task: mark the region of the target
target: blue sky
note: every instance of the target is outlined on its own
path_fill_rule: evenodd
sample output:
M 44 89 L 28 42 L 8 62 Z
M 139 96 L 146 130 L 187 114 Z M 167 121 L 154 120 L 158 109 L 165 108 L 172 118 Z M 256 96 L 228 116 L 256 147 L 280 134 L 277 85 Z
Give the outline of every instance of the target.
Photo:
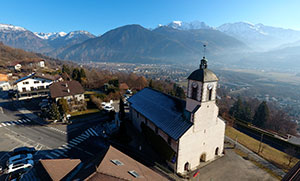
M 96 35 L 102 34 L 111 29 L 128 24 L 139 24 L 147 28 L 153 28 L 160 24 L 166 24 L 174 20 L 180 20 L 189 22 L 195 20 L 203 21 L 212 26 L 217 26 L 229 22 L 246 21 L 254 23 L 261 23 L 268 25 L 296 29 L 300 30 L 300 1 L 294 0 L 104 0 L 47 0 L 0 0 L 0 23 L 12 24 L 24 27 L 35 32 L 54 32 L 63 31 L 67 32 L 75 30 L 86 30 Z

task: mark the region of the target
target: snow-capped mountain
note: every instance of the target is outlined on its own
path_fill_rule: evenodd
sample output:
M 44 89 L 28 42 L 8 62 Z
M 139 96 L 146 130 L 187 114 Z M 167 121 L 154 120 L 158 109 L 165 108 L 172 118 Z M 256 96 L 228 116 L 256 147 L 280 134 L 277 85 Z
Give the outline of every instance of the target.
M 77 36 L 85 36 L 90 38 L 94 38 L 96 36 L 86 31 L 80 30 L 78 31 L 73 31 L 67 34 L 66 33 L 65 39 L 69 39 L 73 38 Z
M 43 39 L 47 40 L 50 39 L 52 40 L 60 37 L 63 37 L 67 35 L 67 33 L 63 32 L 57 32 L 47 33 L 39 32 L 41 33 L 35 32 L 34 33 L 35 35 L 40 38 Z
M 188 22 L 178 21 L 174 21 L 170 23 L 165 26 L 170 27 L 175 29 L 184 30 L 201 29 L 211 29 L 213 28 L 207 25 L 203 22 L 197 21 L 193 21 L 189 23 Z M 158 26 L 162 26 L 161 24 Z
M 12 25 L 6 24 L 0 24 L 0 31 L 2 32 L 7 31 L 5 32 L 14 31 L 26 31 L 26 29 L 22 27 Z
M 216 28 L 216 29 L 229 35 L 237 38 L 253 47 L 260 47 L 266 49 L 274 48 L 280 46 L 280 45 L 290 43 L 295 41 L 300 40 L 300 31 L 293 30 L 289 29 L 280 28 L 276 27 L 266 26 L 262 24 L 254 24 L 247 22 L 237 22 L 235 23 L 227 23 L 220 26 Z
M 39 50 L 43 51 L 45 47 L 46 49 L 47 47 L 47 43 L 43 41 L 43 40 L 39 38 L 30 31 L 22 27 L 6 24 L 0 24 L 0 41 L 4 43 L 6 45 L 11 46 L 16 48 L 20 48 L 25 50 L 34 51 Z
M 85 40 L 96 37 L 90 33 L 86 31 L 73 31 L 68 33 L 62 32 L 55 32 L 47 33 L 39 32 L 41 33 L 36 32 L 34 33 L 22 27 L 6 24 L 0 24 L 0 41 L 9 46 L 15 47 L 16 48 L 20 48 L 28 51 L 32 51 L 42 53 L 56 52 L 58 48 L 61 49 L 66 48 L 75 44 L 81 43 Z

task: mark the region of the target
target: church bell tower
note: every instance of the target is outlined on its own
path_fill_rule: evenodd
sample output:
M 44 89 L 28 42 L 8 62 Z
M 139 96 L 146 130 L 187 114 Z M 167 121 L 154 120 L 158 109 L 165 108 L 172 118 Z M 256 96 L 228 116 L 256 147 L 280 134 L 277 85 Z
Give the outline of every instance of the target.
M 186 99 L 186 110 L 190 112 L 193 112 L 197 107 L 202 106 L 202 104 L 209 102 L 214 102 L 215 104 L 216 96 L 216 92 L 218 79 L 217 77 L 211 70 L 207 69 L 207 61 L 205 57 L 204 56 L 201 60 L 199 68 L 193 72 L 192 72 L 188 78 L 187 98 Z

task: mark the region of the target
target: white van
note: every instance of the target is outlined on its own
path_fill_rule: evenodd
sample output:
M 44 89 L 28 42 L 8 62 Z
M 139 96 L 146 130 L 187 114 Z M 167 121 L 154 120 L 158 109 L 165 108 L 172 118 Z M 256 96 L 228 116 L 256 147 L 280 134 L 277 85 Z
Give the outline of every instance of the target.
M 8 167 L 7 172 L 8 174 L 16 171 L 21 169 L 25 169 L 24 170 L 32 168 L 34 164 L 33 160 L 28 160 L 21 162 L 17 162 L 13 164 L 10 164 Z

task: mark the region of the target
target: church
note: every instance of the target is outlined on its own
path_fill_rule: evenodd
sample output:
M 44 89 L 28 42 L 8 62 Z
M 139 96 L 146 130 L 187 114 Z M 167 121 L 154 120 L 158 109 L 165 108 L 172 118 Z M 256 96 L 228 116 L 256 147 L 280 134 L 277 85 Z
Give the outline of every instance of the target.
M 174 152 L 174 156 L 172 160 L 167 161 L 169 165 L 179 174 L 183 175 L 188 173 L 189 171 L 197 169 L 202 163 L 211 161 L 223 155 L 225 127 L 225 123 L 218 115 L 219 110 L 216 104 L 216 99 L 218 78 L 212 71 L 207 68 L 207 61 L 204 56 L 200 64 L 199 68 L 190 74 L 188 78 L 187 97 L 185 101 L 150 88 L 145 88 L 134 95 L 128 100 L 130 108 L 130 118 L 133 124 L 138 130 L 142 132 L 142 124 L 150 128 L 153 132 L 164 140 Z

